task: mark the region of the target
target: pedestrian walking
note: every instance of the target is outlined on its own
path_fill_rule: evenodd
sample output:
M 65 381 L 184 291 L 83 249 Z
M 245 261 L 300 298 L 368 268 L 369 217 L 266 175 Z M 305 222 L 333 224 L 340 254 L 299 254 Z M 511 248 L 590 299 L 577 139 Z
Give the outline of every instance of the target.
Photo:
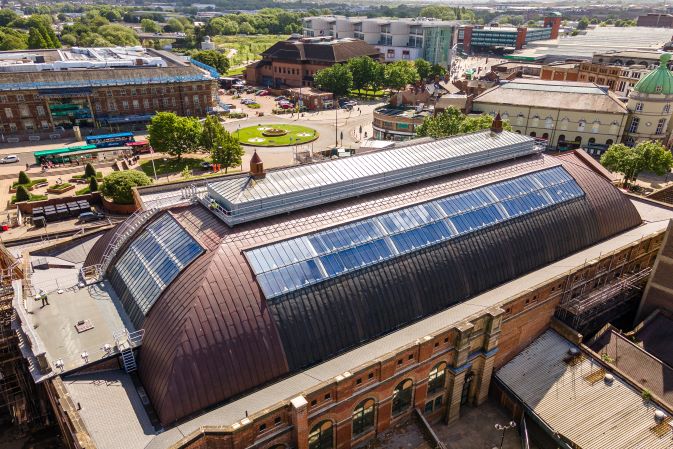
M 44 306 L 49 305 L 47 293 L 42 290 L 40 290 L 38 294 L 36 300 L 38 297 L 41 301 L 41 306 L 44 307 Z

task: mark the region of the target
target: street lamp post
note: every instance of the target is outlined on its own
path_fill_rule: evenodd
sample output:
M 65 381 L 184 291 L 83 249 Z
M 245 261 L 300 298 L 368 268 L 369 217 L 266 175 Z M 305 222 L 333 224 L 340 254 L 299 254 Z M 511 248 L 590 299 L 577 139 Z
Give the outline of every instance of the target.
M 338 100 L 337 98 L 335 104 L 334 102 L 335 114 L 335 147 L 338 147 Z
M 495 424 L 495 429 L 500 431 L 502 432 L 501 436 L 501 440 L 498 448 L 494 447 L 493 449 L 502 449 L 504 441 L 504 438 L 507 430 L 512 429 L 517 427 L 516 422 L 512 421 L 510 421 L 508 425 Z

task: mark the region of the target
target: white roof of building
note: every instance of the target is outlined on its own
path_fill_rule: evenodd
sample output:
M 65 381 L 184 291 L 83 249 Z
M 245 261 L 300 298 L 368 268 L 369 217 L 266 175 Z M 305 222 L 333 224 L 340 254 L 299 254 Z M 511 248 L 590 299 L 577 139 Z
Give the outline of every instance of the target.
M 552 330 L 548 330 L 496 373 L 496 377 L 524 402 L 527 408 L 548 425 L 552 431 L 568 439 L 583 449 L 668 449 L 672 447 L 670 435 L 660 437 L 651 429 L 658 424 L 654 419 L 656 404 L 644 402 L 640 393 L 615 374 L 613 382 L 606 382 L 598 370 L 604 367 L 594 360 L 585 356 L 574 366 L 565 362 L 569 348 L 576 347 Z M 587 379 L 591 375 L 595 375 L 595 379 Z
M 220 204 L 231 215 L 222 218 L 230 225 L 279 213 L 327 203 L 392 187 L 535 153 L 540 151 L 531 138 L 507 131 L 495 134 L 488 131 L 446 138 L 358 156 L 267 172 L 265 179 L 254 180 L 246 175 L 213 182 L 208 185 L 209 196 Z

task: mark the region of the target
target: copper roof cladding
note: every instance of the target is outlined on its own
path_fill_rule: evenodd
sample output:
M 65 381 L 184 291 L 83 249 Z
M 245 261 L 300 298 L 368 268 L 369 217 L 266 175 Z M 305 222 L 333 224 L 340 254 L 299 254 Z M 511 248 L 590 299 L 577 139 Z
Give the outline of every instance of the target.
M 248 223 L 230 229 L 202 206 L 195 205 L 171 210 L 177 221 L 203 243 L 203 233 L 210 235 L 206 253 L 194 261 L 166 289 L 145 318 L 145 339 L 140 353 L 139 376 L 164 426 L 290 373 L 320 361 L 460 302 L 478 293 L 639 224 L 641 219 L 628 199 L 576 157 L 555 158 L 537 155 L 486 167 Z M 242 250 L 433 199 L 557 165 L 563 165 L 585 192 L 584 197 L 444 243 L 315 285 L 273 301 L 265 300 Z

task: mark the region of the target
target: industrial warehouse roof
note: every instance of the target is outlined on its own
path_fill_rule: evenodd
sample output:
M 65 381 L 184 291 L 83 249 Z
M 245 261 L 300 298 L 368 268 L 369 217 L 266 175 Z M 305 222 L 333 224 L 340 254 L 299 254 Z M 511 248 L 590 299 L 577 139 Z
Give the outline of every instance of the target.
M 563 82 L 540 80 L 517 79 L 513 81 L 505 82 L 488 90 L 474 98 L 475 110 L 487 109 L 487 105 L 508 105 L 569 110 L 588 111 L 621 114 L 627 114 L 627 108 L 614 93 L 598 86 L 593 83 L 569 82 Z
M 200 205 L 174 208 L 167 212 L 205 251 L 168 283 L 144 318 L 145 338 L 141 351 L 140 376 L 161 420 L 166 425 L 207 407 L 309 366 L 461 302 L 477 294 L 639 224 L 641 220 L 631 203 L 603 177 L 577 159 L 533 155 L 489 166 L 438 177 L 311 208 L 229 227 Z M 310 262 L 300 258 L 298 239 L 304 238 L 325 244 Z M 279 272 L 272 278 L 288 283 L 278 294 L 264 286 L 261 279 L 268 270 Z M 252 263 L 253 252 L 266 248 L 276 257 L 267 268 Z M 377 233 L 351 232 L 352 227 L 367 227 L 372 219 L 389 234 L 381 240 Z M 92 251 L 91 262 L 104 251 L 106 239 L 102 238 Z M 116 289 L 129 290 L 112 275 L 111 280 Z M 290 245 L 282 254 L 275 246 L 285 241 Z M 314 278 L 313 262 L 325 278 Z M 139 229 L 136 240 L 149 234 Z M 127 250 L 121 249 L 118 260 L 124 259 Z
M 660 427 L 654 418 L 656 404 L 644 402 L 639 392 L 615 374 L 613 382 L 604 380 L 604 366 L 588 356 L 577 357 L 578 363 L 566 363 L 569 348 L 576 347 L 553 331 L 548 330 L 496 373 L 496 378 L 505 385 L 522 401 L 526 408 L 564 440 L 569 441 L 584 449 L 631 449 L 636 448 L 659 449 L 671 449 L 670 426 L 665 421 Z M 654 431 L 662 426 L 663 437 Z
M 374 47 L 363 40 L 350 38 L 338 39 L 325 37 L 321 38 L 313 38 L 291 39 L 278 42 L 263 52 L 262 57 L 270 59 L 275 59 L 288 60 L 297 62 L 302 61 L 315 61 L 332 63 L 345 62 L 352 58 L 362 56 L 379 57 L 379 51 Z
M 376 191 L 404 184 L 539 152 L 532 138 L 509 132 L 495 133 L 486 131 L 477 133 L 410 145 L 395 149 L 321 163 L 270 171 L 264 179 L 253 179 L 246 175 L 230 178 L 208 184 L 209 196 L 223 206 L 225 214 L 222 218 L 231 225 L 254 219 L 334 201 L 352 196 Z

